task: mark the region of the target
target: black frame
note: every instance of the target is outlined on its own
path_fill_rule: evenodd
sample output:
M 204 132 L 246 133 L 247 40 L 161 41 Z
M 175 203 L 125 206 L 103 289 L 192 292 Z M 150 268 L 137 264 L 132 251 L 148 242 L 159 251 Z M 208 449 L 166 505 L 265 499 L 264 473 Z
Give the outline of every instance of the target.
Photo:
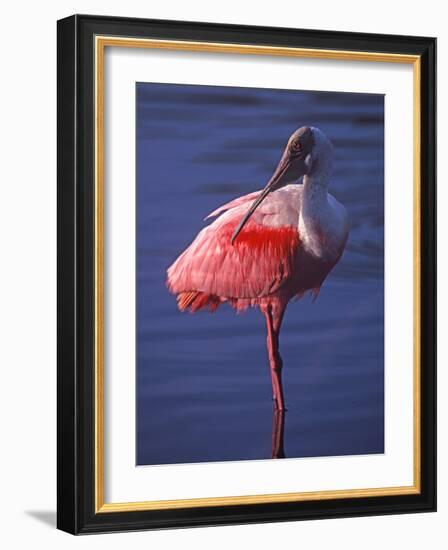
M 436 228 L 435 191 L 436 139 L 435 135 L 436 67 L 436 39 L 432 38 L 259 27 L 78 15 L 58 21 L 58 402 L 58 486 L 57 527 L 72 534 L 195 526 L 233 524 L 436 511 Z M 94 37 L 99 34 L 127 37 L 152 38 L 374 52 L 417 55 L 421 57 L 421 389 L 421 494 L 410 495 L 264 504 L 253 504 L 182 509 L 103 513 L 95 514 L 94 509 L 94 142 Z

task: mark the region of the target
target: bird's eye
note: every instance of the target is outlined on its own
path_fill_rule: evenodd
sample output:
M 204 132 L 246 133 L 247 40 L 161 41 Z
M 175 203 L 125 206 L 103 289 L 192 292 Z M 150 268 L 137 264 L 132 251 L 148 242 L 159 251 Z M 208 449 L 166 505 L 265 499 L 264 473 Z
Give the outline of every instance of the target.
M 301 140 L 296 139 L 291 142 L 291 151 L 294 153 L 298 153 L 301 151 L 302 147 L 300 141 Z

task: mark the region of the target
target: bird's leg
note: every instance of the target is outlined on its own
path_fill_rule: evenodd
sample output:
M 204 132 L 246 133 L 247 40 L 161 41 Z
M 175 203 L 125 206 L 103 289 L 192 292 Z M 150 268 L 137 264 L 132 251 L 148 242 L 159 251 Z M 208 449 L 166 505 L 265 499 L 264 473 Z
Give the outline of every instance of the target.
M 285 415 L 285 411 L 275 407 L 273 413 L 272 443 L 272 451 L 271 458 L 285 458 L 284 445 L 284 431 Z
M 282 369 L 283 363 L 279 351 L 279 333 L 284 311 L 273 310 L 272 306 L 269 305 L 262 309 L 266 319 L 267 329 L 267 347 L 269 359 L 273 392 L 273 396 L 276 407 L 280 410 L 285 410 L 282 382 Z

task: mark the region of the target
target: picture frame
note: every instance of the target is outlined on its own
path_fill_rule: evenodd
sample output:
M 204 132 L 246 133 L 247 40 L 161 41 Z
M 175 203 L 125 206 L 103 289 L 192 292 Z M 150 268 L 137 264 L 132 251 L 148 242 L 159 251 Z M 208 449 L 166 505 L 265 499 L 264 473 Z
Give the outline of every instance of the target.
M 435 38 L 259 27 L 77 15 L 58 21 L 58 419 L 57 528 L 73 534 L 345 517 L 436 511 L 436 242 L 435 174 L 436 158 L 436 42 Z M 109 48 L 133 49 L 238 56 L 256 59 L 267 55 L 273 62 L 286 58 L 412 66 L 413 91 L 413 166 L 407 168 L 413 172 L 413 372 L 412 405 L 413 483 L 405 486 L 369 487 L 217 497 L 155 500 L 149 496 L 141 501 L 109 502 L 105 497 L 105 428 L 107 411 L 105 405 L 105 323 L 107 307 L 103 279 L 108 276 L 104 255 L 108 243 L 104 226 L 108 191 L 104 161 L 107 117 L 104 96 L 107 74 L 105 51 Z

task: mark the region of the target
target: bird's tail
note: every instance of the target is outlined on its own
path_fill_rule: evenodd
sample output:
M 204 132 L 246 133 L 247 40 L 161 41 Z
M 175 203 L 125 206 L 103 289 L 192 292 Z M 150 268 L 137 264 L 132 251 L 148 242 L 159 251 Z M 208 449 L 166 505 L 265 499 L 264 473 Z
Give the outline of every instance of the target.
M 193 313 L 201 309 L 207 309 L 214 312 L 220 304 L 221 300 L 218 297 L 198 291 L 187 291 L 177 294 L 177 303 L 180 311 L 184 311 L 189 310 Z

